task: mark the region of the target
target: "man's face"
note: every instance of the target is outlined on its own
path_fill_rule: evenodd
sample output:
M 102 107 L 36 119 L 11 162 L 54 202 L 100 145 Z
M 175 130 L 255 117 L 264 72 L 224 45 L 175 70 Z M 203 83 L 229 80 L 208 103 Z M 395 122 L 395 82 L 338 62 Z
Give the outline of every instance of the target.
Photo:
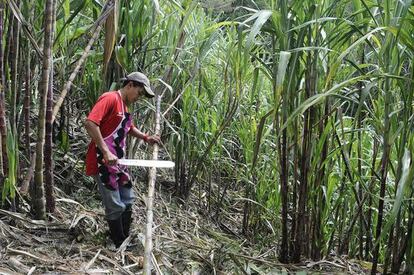
M 128 91 L 129 90 L 127 98 L 129 103 L 133 103 L 137 101 L 140 97 L 145 95 L 145 92 L 144 87 L 140 86 L 134 86 L 134 85 L 131 81 L 128 85 L 129 87 Z

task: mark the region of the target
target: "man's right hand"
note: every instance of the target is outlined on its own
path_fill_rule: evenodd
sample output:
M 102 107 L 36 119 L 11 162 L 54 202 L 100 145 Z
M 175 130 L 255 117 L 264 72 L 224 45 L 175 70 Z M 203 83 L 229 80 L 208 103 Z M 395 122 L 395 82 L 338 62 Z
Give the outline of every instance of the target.
M 104 163 L 111 166 L 116 165 L 118 161 L 118 158 L 108 150 L 104 153 L 103 154 L 104 159 Z

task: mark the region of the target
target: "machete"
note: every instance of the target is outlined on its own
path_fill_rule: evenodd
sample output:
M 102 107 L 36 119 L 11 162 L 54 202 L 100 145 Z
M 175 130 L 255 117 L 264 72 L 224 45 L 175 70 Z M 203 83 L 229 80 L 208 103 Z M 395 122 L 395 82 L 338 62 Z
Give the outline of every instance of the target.
M 153 160 L 149 160 L 129 159 L 118 159 L 118 164 L 129 166 L 151 167 L 162 168 L 173 168 L 175 165 L 175 163 L 171 161 Z

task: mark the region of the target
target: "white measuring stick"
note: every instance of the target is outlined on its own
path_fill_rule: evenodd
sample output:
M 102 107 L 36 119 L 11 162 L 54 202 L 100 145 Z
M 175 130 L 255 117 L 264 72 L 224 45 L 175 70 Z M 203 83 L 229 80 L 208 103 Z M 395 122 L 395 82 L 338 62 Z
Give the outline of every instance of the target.
M 149 160 L 129 159 L 118 159 L 118 164 L 130 166 L 150 167 L 163 168 L 173 168 L 175 165 L 175 163 L 171 161 L 153 160 Z

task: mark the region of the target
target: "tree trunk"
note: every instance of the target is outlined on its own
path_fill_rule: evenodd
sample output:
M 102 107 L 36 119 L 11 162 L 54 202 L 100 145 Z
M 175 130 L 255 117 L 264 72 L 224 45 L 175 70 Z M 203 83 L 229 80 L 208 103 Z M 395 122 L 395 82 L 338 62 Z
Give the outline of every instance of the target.
M 54 0 L 47 0 L 46 3 L 44 24 L 45 23 L 43 55 L 42 70 L 42 76 L 39 85 L 40 100 L 38 122 L 38 132 L 36 150 L 35 182 L 33 202 L 33 206 L 35 213 L 37 219 L 45 219 L 45 210 L 43 170 L 43 162 L 44 154 L 43 154 L 45 139 L 45 118 L 47 102 L 47 96 L 49 84 L 49 79 L 51 66 L 52 48 L 53 27 L 54 11 L 53 12 L 54 4 Z

